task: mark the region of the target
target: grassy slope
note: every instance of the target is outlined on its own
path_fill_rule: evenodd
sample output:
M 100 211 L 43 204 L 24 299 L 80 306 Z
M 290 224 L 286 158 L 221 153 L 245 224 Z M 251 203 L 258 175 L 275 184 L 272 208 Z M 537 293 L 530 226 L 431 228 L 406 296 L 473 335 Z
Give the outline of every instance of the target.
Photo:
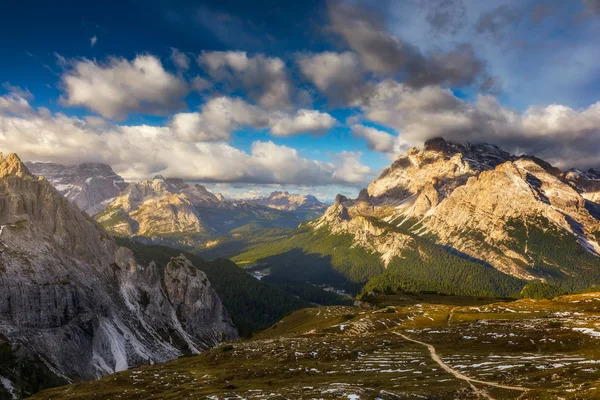
M 491 267 L 459 257 L 424 239 L 412 234 L 419 246 L 419 252 L 407 253 L 404 259 L 396 258 L 385 268 L 378 255 L 370 252 L 358 246 L 352 246 L 353 238 L 350 234 L 330 234 L 328 230 L 323 228 L 315 231 L 307 227 L 301 227 L 288 237 L 271 243 L 256 246 L 233 258 L 238 264 L 253 267 L 270 267 L 271 275 L 279 280 L 296 281 L 310 281 L 316 283 L 327 283 L 359 293 L 366 283 L 366 290 L 383 290 L 389 287 L 394 289 L 399 288 L 409 291 L 435 291 L 443 293 L 488 296 L 505 296 L 516 295 L 524 285 L 523 281 L 502 273 Z M 399 230 L 399 228 L 387 226 L 391 230 Z

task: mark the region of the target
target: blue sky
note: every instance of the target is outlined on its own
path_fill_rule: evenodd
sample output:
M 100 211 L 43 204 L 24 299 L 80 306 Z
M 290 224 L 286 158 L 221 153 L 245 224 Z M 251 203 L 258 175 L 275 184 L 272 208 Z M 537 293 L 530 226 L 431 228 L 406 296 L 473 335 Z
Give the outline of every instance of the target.
M 85 161 L 106 162 L 127 179 L 144 179 L 159 173 L 206 183 L 211 189 L 240 197 L 284 189 L 294 192 L 311 192 L 329 201 L 339 192 L 353 197 L 400 154 L 431 137 L 440 135 L 456 141 L 492 142 L 516 153 L 534 153 L 561 167 L 600 167 L 600 67 L 600 0 L 501 0 L 309 1 L 299 2 L 226 0 L 217 2 L 205 1 L 46 2 L 38 1 L 8 2 L 0 15 L 0 151 L 19 153 L 23 159 L 71 164 Z

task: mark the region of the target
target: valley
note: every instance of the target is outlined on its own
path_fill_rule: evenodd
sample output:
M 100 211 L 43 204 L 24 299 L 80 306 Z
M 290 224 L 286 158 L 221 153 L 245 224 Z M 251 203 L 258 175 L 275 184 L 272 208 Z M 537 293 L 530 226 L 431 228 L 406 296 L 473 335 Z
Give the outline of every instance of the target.
M 260 399 L 271 398 L 382 399 L 417 398 L 440 399 L 594 399 L 600 394 L 600 353 L 600 293 L 589 293 L 559 297 L 552 300 L 531 300 L 503 301 L 461 297 L 397 293 L 377 298 L 377 309 L 338 306 L 303 309 L 284 318 L 270 328 L 248 340 L 232 342 L 198 356 L 187 357 L 159 366 L 149 366 L 109 376 L 100 380 L 49 390 L 36 395 L 32 399 L 123 399 L 194 398 L 217 399 L 235 398 Z

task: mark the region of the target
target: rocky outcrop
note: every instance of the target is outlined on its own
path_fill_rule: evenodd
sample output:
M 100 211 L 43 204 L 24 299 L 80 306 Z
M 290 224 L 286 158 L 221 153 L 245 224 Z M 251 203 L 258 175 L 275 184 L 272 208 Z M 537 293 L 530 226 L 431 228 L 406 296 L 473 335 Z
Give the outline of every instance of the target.
M 127 186 L 122 177 L 116 174 L 109 165 L 103 164 L 87 163 L 71 166 L 52 163 L 29 162 L 25 164 L 34 176 L 42 176 L 49 182 L 62 194 L 90 216 L 102 211 L 112 199 L 116 198 Z
M 183 257 L 173 259 L 162 271 L 155 264 L 139 265 L 129 250 L 118 246 L 108 233 L 71 204 L 47 180 L 31 175 L 15 154 L 0 161 L 0 335 L 19 347 L 21 356 L 39 356 L 54 374 L 71 378 L 94 378 L 140 364 L 166 361 L 186 353 L 195 353 L 237 336 L 236 330 L 205 275 Z

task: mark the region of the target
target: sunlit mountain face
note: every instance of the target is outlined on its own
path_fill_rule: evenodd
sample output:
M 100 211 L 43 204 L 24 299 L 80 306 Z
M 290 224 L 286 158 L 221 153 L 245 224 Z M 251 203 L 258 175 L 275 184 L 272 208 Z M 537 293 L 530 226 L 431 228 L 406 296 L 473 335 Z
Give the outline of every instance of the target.
M 594 399 L 600 397 L 600 316 L 600 0 L 426 0 L 190 1 L 6 2 L 0 11 L 0 399 L 284 398 L 303 399 Z

